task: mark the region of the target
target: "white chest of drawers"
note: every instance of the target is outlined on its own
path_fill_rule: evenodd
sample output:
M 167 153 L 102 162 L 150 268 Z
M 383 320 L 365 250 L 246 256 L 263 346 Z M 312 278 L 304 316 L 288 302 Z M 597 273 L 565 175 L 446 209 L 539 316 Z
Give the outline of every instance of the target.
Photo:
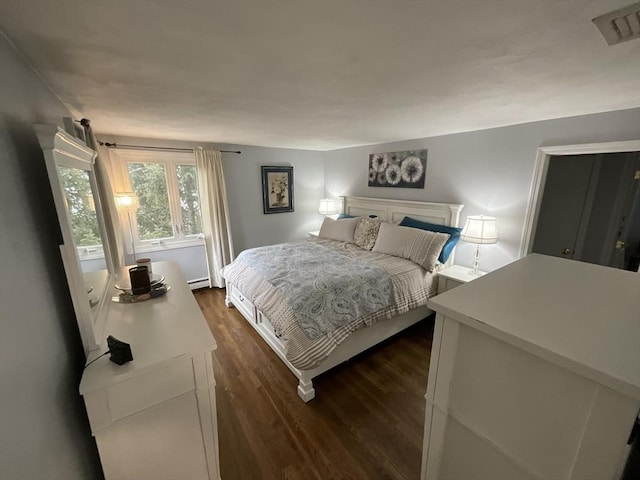
M 539 255 L 531 255 L 504 268 L 437 296 L 428 305 L 437 312 L 427 389 L 422 472 L 422 479 L 533 480 L 612 480 L 618 477 L 624 460 L 626 442 L 640 407 L 640 274 Z
M 110 304 L 104 333 L 131 344 L 134 361 L 121 366 L 114 364 L 106 355 L 86 368 L 80 386 L 106 479 L 162 480 L 185 479 L 220 480 L 215 385 L 211 354 L 216 348 L 216 342 L 178 266 L 173 262 L 158 262 L 153 265 L 154 273 L 164 274 L 171 289 L 165 296 L 134 304 Z M 102 350 L 93 354 L 89 361 L 106 349 L 105 345 Z

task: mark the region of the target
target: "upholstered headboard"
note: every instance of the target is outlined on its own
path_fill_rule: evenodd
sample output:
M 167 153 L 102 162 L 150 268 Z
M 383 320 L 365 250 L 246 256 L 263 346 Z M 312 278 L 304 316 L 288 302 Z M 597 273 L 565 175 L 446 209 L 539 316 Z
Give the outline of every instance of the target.
M 356 216 L 375 215 L 388 222 L 398 224 L 406 216 L 422 221 L 456 227 L 459 226 L 460 213 L 465 205 L 441 203 L 397 200 L 376 198 L 342 196 L 342 209 L 343 213 Z M 453 264 L 453 253 L 447 261 L 447 265 Z

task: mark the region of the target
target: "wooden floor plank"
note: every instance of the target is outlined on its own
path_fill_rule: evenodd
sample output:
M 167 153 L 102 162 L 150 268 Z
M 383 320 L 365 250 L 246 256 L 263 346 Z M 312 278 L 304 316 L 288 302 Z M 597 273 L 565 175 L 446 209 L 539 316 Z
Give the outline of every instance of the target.
M 297 380 L 248 323 L 237 311 L 224 305 L 225 290 L 206 289 L 195 292 L 195 296 L 218 343 L 218 348 L 214 354 L 220 445 L 221 477 L 225 480 L 281 480 L 372 479 L 413 480 L 419 478 L 424 415 L 424 397 L 433 329 L 433 318 L 427 319 L 315 379 L 316 398 L 305 405 L 296 394 Z

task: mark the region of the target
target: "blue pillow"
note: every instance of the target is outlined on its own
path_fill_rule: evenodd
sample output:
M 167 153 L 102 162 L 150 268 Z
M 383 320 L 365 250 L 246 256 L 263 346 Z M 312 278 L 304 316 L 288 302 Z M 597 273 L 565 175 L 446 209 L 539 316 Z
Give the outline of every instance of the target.
M 443 264 L 446 262 L 458 241 L 459 241 L 462 228 L 446 226 L 447 225 L 434 224 L 421 221 L 405 216 L 401 223 L 398 225 L 409 227 L 440 233 L 445 233 L 451 235 L 442 249 L 438 259 Z
M 337 218 L 338 220 L 348 218 L 357 218 L 358 216 L 351 215 L 342 213 Z M 377 218 L 377 215 L 369 215 L 369 218 Z

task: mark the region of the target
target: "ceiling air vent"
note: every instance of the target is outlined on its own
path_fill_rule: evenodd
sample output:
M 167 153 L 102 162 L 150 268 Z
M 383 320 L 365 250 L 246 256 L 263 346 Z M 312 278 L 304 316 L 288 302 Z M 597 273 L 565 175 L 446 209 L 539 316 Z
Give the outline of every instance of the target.
M 609 46 L 635 39 L 640 38 L 640 1 L 627 7 L 600 16 L 592 20 L 598 28 L 604 37 Z

